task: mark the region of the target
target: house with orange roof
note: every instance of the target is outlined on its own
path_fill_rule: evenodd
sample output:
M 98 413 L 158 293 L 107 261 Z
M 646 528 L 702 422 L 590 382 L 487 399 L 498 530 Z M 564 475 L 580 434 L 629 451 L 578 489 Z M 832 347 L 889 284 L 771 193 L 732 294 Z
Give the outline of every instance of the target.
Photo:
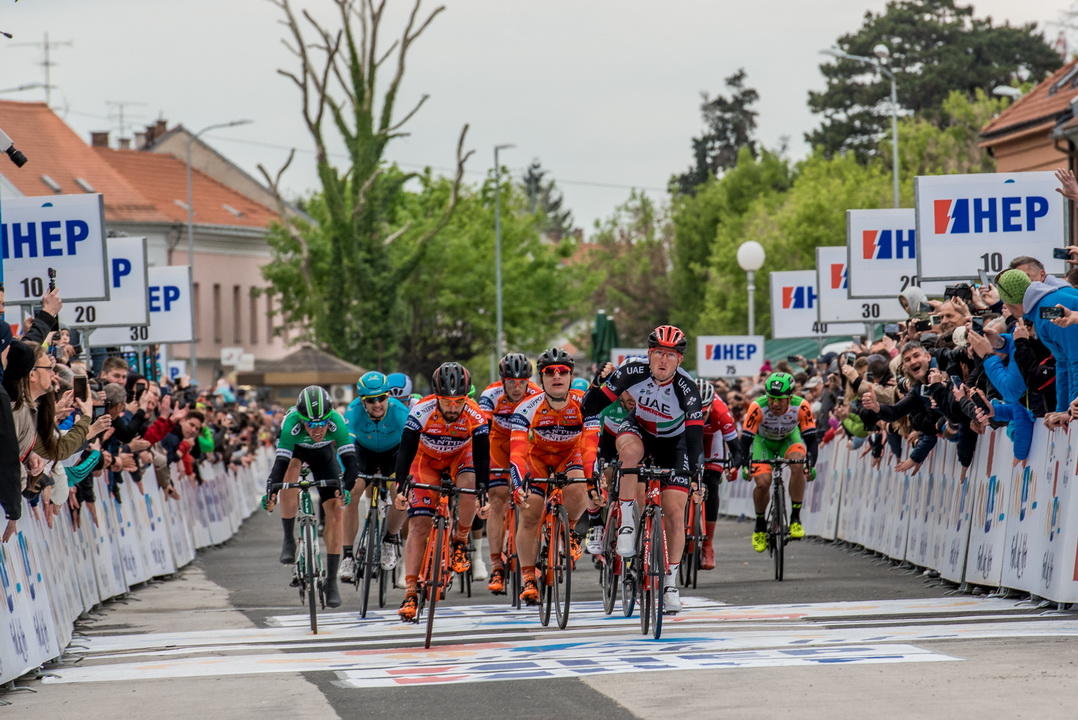
M 146 237 L 150 265 L 188 265 L 186 226 L 188 215 L 185 162 L 168 154 L 109 148 L 108 133 L 93 133 L 92 143 L 86 143 L 43 103 L 0 101 L 0 124 L 30 160 L 23 168 L 0 164 L 0 195 L 26 196 L 60 194 L 101 193 L 104 199 L 106 227 L 111 232 Z M 192 175 L 194 262 L 193 273 L 199 382 L 211 385 L 218 372 L 221 346 L 239 346 L 259 360 L 274 360 L 286 355 L 286 340 L 276 334 L 276 312 L 260 270 L 271 258 L 265 239 L 277 212 L 193 168 Z M 169 358 L 189 359 L 189 345 L 172 345 Z

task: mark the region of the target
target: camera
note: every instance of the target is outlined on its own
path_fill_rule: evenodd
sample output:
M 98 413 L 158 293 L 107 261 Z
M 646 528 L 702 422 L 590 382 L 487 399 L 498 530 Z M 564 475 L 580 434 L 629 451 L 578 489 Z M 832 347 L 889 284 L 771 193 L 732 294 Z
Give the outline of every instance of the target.
M 958 283 L 958 284 L 947 286 L 944 292 L 944 297 L 947 298 L 958 297 L 968 303 L 972 303 L 972 289 L 970 285 L 965 283 Z
M 13 140 L 0 128 L 0 150 L 7 154 L 11 161 L 19 168 L 23 167 L 27 162 L 27 158 L 22 152 L 15 148 Z
M 933 324 L 931 319 L 920 319 L 915 321 L 913 327 L 915 331 L 920 332 L 924 332 L 929 330 Z

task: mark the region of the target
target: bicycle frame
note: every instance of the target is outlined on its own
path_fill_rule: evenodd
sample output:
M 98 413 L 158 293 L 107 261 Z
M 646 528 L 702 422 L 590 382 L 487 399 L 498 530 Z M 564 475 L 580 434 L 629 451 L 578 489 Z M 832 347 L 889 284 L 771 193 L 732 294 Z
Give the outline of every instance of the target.
M 665 532 L 663 525 L 661 481 L 674 473 L 671 469 L 641 466 L 637 468 L 622 468 L 621 473 L 632 472 L 645 484 L 645 504 L 638 521 L 637 532 L 637 552 L 633 559 L 637 576 L 637 589 L 640 596 L 640 621 L 642 634 L 652 633 L 655 640 L 661 637 L 663 611 L 663 582 L 668 571 L 669 559 L 667 555 Z
M 789 526 L 787 519 L 786 494 L 784 479 L 784 468 L 791 466 L 808 464 L 805 459 L 774 458 L 766 461 L 753 461 L 750 465 L 768 465 L 771 469 L 771 498 L 767 516 L 768 550 L 774 561 L 775 579 L 782 582 L 784 575 L 784 546 L 790 541 Z
M 575 564 L 571 549 L 571 530 L 563 501 L 565 488 L 573 484 L 589 482 L 587 478 L 570 478 L 564 473 L 556 473 L 548 478 L 531 480 L 525 484 L 525 492 L 530 493 L 530 483 L 545 483 L 548 489 L 539 523 L 539 539 L 536 558 L 536 579 L 539 585 L 540 597 L 539 610 L 541 623 L 545 626 L 549 624 L 552 606 L 556 611 L 559 628 L 563 629 L 567 626 L 571 594 L 571 574 Z
M 386 572 L 381 566 L 381 543 L 389 507 L 388 483 L 393 479 L 379 474 L 369 475 L 361 475 L 356 476 L 367 483 L 370 497 L 370 504 L 363 530 L 356 542 L 353 553 L 358 568 L 353 577 L 353 583 L 358 591 L 362 583 L 363 589 L 360 612 L 361 618 L 365 618 L 369 603 L 370 583 L 377 573 L 379 585 L 379 606 L 384 607 L 386 584 Z

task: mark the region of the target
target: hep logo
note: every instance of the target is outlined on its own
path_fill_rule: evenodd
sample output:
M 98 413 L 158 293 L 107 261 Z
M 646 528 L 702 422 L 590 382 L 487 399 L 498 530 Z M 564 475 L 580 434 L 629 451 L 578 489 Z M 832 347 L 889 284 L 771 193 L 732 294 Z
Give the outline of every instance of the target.
M 862 236 L 863 259 L 869 260 L 913 259 L 916 257 L 915 230 L 910 229 L 906 230 L 864 230 Z
M 781 288 L 781 305 L 782 309 L 810 309 L 814 307 L 817 295 L 815 287 L 811 286 L 785 286 Z
M 957 234 L 1035 231 L 1037 219 L 1047 216 L 1049 208 L 1048 198 L 1041 196 L 1009 196 L 1005 197 L 938 199 L 933 201 L 935 235 Z
M 845 263 L 834 263 L 830 265 L 830 287 L 834 290 L 843 290 L 847 289 L 847 272 Z

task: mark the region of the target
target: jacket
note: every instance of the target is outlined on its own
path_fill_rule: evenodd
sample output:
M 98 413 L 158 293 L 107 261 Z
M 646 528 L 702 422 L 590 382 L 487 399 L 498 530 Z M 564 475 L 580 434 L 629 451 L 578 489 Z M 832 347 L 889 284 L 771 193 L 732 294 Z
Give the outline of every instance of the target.
M 1040 318 L 1040 308 L 1061 305 L 1072 310 L 1078 310 L 1078 290 L 1068 287 L 1059 287 L 1039 282 L 1032 282 L 1026 290 L 1023 300 L 1023 308 L 1025 316 L 1032 320 L 1037 336 L 1048 348 L 1056 358 L 1056 412 L 1065 412 L 1070 402 L 1078 393 L 1078 328 L 1060 328 L 1049 320 Z

